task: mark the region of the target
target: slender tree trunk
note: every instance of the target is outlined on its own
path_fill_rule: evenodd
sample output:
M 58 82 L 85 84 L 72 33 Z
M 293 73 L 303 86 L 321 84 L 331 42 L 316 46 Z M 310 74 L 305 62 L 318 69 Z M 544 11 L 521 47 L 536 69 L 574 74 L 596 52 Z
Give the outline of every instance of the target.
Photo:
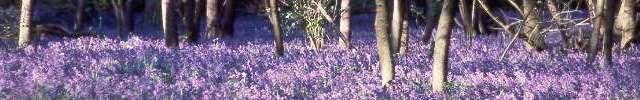
M 163 30 L 165 37 L 165 46 L 172 48 L 177 48 L 179 47 L 178 36 L 176 30 L 176 21 L 175 14 L 174 10 L 175 8 L 173 4 L 176 1 L 172 0 L 162 0 L 162 16 L 163 26 Z
M 376 0 L 375 2 L 376 6 L 376 10 L 375 25 L 376 37 L 378 52 L 380 68 L 381 72 L 382 80 L 382 85 L 384 86 L 388 86 L 393 79 L 394 73 L 392 54 L 390 41 L 389 22 L 389 17 L 388 4 L 386 0 Z
M 340 31 L 341 35 L 339 38 L 339 43 L 344 47 L 348 49 L 352 48 L 351 47 L 351 39 L 350 41 L 351 33 L 350 27 L 351 11 L 351 0 L 341 0 L 340 15 Z
M 85 0 L 77 0 L 77 4 L 75 20 L 74 28 L 73 26 L 75 33 L 76 31 L 76 34 L 80 32 L 82 30 L 84 23 L 84 16 L 85 4 Z
M 187 36 L 187 40 L 191 43 L 197 43 L 199 36 L 197 30 L 197 26 L 198 26 L 194 20 L 198 18 L 195 17 L 197 17 L 196 13 L 197 13 L 195 0 L 181 0 L 182 5 L 181 3 L 182 12 L 181 10 L 182 16 L 182 21 L 184 24 L 184 28 L 186 31 Z
M 277 0 L 268 0 L 269 2 L 269 14 L 270 18 L 274 33 L 275 45 L 276 56 L 280 56 L 284 55 L 284 46 L 282 40 L 282 31 L 280 25 L 280 19 L 278 13 L 278 7 Z
M 233 25 L 235 21 L 234 14 L 235 16 L 235 1 L 237 0 L 225 0 L 224 5 L 224 17 L 222 29 L 222 36 L 231 36 L 233 35 L 234 25 Z
M 33 12 L 33 0 L 22 0 L 20 19 L 20 26 L 18 42 L 18 46 L 19 48 L 23 48 L 29 45 L 31 41 L 32 36 L 31 31 L 32 33 L 32 24 L 31 24 Z
M 477 32 L 473 26 L 472 17 L 472 2 L 471 2 L 467 0 L 459 0 L 459 6 L 460 14 L 462 18 L 463 28 L 467 35 L 468 41 L 469 39 L 468 44 L 467 46 L 470 47 L 472 46 L 472 41 L 473 37 Z
M 422 41 L 428 44 L 430 41 L 433 29 L 434 28 L 436 24 L 435 23 L 435 19 L 438 19 L 438 17 L 435 10 L 436 5 L 434 0 L 426 0 L 425 3 L 426 8 L 424 10 L 424 14 L 426 15 L 426 19 L 424 28 L 422 36 Z
M 401 56 L 405 54 L 408 47 L 408 35 L 409 29 L 408 12 L 408 7 L 402 7 L 404 8 L 402 24 L 401 32 L 400 37 L 400 41 L 398 55 Z M 406 5 L 407 3 L 407 1 L 405 0 L 404 4 Z
M 485 16 L 486 15 L 482 14 L 480 9 L 482 9 L 483 8 L 479 7 L 479 4 L 477 0 L 473 0 L 472 5 L 472 14 L 475 14 L 472 17 L 474 27 L 478 33 L 479 34 L 488 34 L 487 29 L 485 25 L 485 21 L 486 22 L 484 18 Z
M 597 54 L 599 41 L 600 27 L 601 27 L 600 23 L 603 16 L 604 2 L 607 0 L 598 0 L 597 3 L 591 0 L 590 1 L 590 8 L 592 8 L 593 16 L 592 25 L 593 29 L 589 37 L 589 43 L 588 54 L 589 52 L 587 59 L 589 63 L 592 63 L 594 59 Z
M 110 0 L 112 1 L 112 5 L 114 9 L 114 12 L 116 16 L 116 27 L 121 38 L 125 40 L 128 38 L 129 33 L 131 33 L 133 29 L 132 21 L 131 16 L 132 18 L 132 12 L 131 8 L 132 0 Z
M 208 38 L 212 39 L 213 38 L 220 34 L 219 25 L 219 4 L 221 0 L 207 0 L 206 11 L 206 19 L 207 33 L 206 33 Z
M 449 49 L 451 33 L 450 33 L 453 22 L 453 14 L 456 3 L 457 0 L 444 0 L 444 2 L 439 21 L 438 27 L 435 38 L 435 46 L 434 50 L 433 59 L 432 86 L 433 91 L 440 92 L 444 92 L 445 88 L 445 83 L 447 82 L 448 66 L 448 49 Z
M 635 5 L 637 0 L 622 0 L 620 11 L 618 15 L 617 21 L 616 24 L 616 28 L 618 28 L 622 31 L 621 48 L 625 48 L 629 47 L 631 41 L 634 40 L 637 33 L 635 28 L 636 26 L 636 21 L 635 17 L 636 13 Z
M 393 54 L 395 54 L 399 52 L 400 44 L 400 40 L 402 32 L 402 29 L 404 17 L 404 0 L 393 0 L 393 4 L 392 9 L 393 9 L 392 14 L 391 33 L 391 49 Z
M 524 25 L 524 32 L 527 38 L 527 42 L 526 46 L 530 49 L 536 50 L 539 51 L 543 49 L 545 47 L 544 38 L 541 32 L 542 28 L 542 27 L 539 23 L 541 18 L 540 17 L 540 12 L 539 8 L 538 0 L 523 0 L 523 7 L 525 20 Z
M 159 11 L 160 5 L 161 3 L 156 0 L 145 0 L 145 4 L 144 19 L 145 24 L 157 25 L 161 22 L 160 18 L 157 17 L 160 16 L 160 9 Z
M 603 34 L 602 43 L 603 43 L 602 48 L 603 48 L 602 52 L 604 57 L 601 61 L 600 66 L 601 68 L 605 68 L 609 66 L 612 60 L 612 51 L 611 51 L 613 43 L 612 42 L 612 38 L 614 27 L 615 4 L 618 2 L 610 0 L 606 0 L 608 1 L 604 1 L 603 18 L 599 20 L 601 20 Z
M 608 66 L 611 60 L 611 39 L 611 34 L 613 26 L 613 22 L 609 21 L 613 19 L 613 2 L 608 0 L 597 0 L 595 11 L 595 24 L 589 40 L 589 53 L 587 59 L 588 62 L 591 63 L 593 62 L 598 52 L 598 47 L 600 39 L 598 35 L 602 34 L 602 46 L 603 58 L 600 67 L 604 67 Z

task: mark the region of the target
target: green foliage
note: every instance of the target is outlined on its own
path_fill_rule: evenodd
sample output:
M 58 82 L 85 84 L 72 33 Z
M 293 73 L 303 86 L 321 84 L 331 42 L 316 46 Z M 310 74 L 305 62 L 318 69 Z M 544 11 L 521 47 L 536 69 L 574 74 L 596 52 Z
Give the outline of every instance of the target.
M 295 28 L 303 28 L 307 36 L 310 41 L 313 48 L 320 48 L 326 36 L 324 33 L 324 25 L 331 22 L 326 18 L 321 9 L 323 9 L 329 17 L 335 18 L 335 16 L 338 12 L 338 8 L 336 2 L 332 0 L 290 0 L 285 2 L 285 6 L 281 6 L 280 15 L 284 17 L 283 21 L 285 26 L 284 25 L 287 34 L 291 34 Z
M 471 86 L 463 83 L 457 83 L 449 81 L 448 80 L 445 84 L 445 88 L 448 90 L 451 90 L 462 91 L 466 90 Z

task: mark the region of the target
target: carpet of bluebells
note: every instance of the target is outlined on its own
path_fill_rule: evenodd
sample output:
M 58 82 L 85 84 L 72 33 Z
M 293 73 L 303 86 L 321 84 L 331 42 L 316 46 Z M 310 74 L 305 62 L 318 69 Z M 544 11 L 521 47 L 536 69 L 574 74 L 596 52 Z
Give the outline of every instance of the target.
M 369 16 L 357 16 L 353 19 L 360 22 L 355 24 L 353 30 L 353 50 L 346 50 L 336 45 L 335 38 L 329 39 L 323 50 L 315 51 L 309 47 L 305 37 L 296 33 L 289 33 L 285 38 L 286 54 L 281 57 L 274 56 L 272 32 L 265 18 L 240 18 L 237 23 L 234 37 L 206 41 L 202 43 L 193 45 L 181 41 L 180 49 L 164 48 L 161 33 L 149 33 L 150 35 L 133 35 L 128 40 L 100 37 L 86 37 L 71 39 L 44 40 L 22 50 L 4 50 L 0 52 L 0 97 L 5 99 L 62 98 L 90 99 L 96 98 L 161 99 L 332 99 L 338 98 L 351 99 L 382 99 L 386 98 L 405 99 L 443 98 L 444 97 L 431 91 L 431 45 L 420 41 L 420 28 L 411 27 L 408 53 L 395 60 L 395 77 L 392 87 L 386 88 L 381 87 L 373 27 L 373 17 Z M 460 28 L 455 28 L 451 39 L 449 81 L 447 85 L 449 92 L 444 98 L 458 98 L 535 99 L 562 98 L 607 99 L 615 98 L 626 99 L 640 98 L 640 48 L 634 47 L 627 50 L 614 49 L 612 66 L 605 68 L 589 66 L 586 61 L 586 53 L 582 51 L 561 49 L 559 45 L 561 39 L 553 38 L 547 40 L 552 49 L 540 52 L 527 51 L 519 39 L 503 61 L 499 61 L 499 56 L 511 38 L 500 33 L 489 35 L 480 35 L 475 38 L 471 47 L 467 47 L 468 42 Z

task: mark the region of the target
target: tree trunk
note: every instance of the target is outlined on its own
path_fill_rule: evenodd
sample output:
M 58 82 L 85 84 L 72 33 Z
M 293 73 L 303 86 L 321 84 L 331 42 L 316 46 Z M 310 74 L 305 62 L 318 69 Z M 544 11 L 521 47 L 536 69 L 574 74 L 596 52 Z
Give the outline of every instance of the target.
M 542 50 L 545 47 L 544 38 L 541 32 L 542 28 L 539 23 L 541 18 L 540 17 L 540 10 L 537 10 L 540 8 L 538 3 L 536 2 L 539 0 L 523 0 L 523 10 L 525 19 L 526 19 L 524 23 L 524 32 L 527 38 L 527 41 L 526 46 L 530 49 L 532 49 L 538 51 Z
M 399 52 L 400 44 L 400 40 L 402 32 L 402 29 L 404 17 L 404 0 L 393 0 L 393 4 L 392 9 L 393 9 L 392 14 L 391 33 L 391 46 L 392 54 L 396 54 Z
M 462 18 L 463 28 L 466 33 L 468 40 L 468 47 L 471 47 L 472 43 L 472 38 L 477 32 L 473 26 L 472 17 L 472 11 L 471 13 L 472 7 L 472 2 L 471 2 L 467 0 L 459 0 L 459 8 L 460 14 Z
M 597 54 L 598 49 L 597 47 L 599 43 L 599 39 L 600 29 L 601 26 L 600 23 L 603 16 L 604 2 L 607 0 L 598 0 L 597 3 L 592 0 L 589 0 L 590 7 L 588 8 L 592 8 L 591 12 L 593 12 L 592 17 L 593 15 L 592 25 L 593 29 L 589 37 L 589 43 L 588 54 L 589 52 L 587 59 L 588 63 L 592 63 L 594 59 Z
M 162 21 L 157 17 L 160 16 L 159 10 L 160 6 L 161 3 L 156 0 L 145 0 L 145 4 L 144 19 L 145 24 L 158 25 Z
M 176 21 L 175 14 L 174 10 L 175 8 L 173 4 L 176 1 L 172 0 L 162 0 L 162 16 L 163 26 L 163 30 L 165 37 L 165 46 L 172 48 L 177 48 L 179 47 L 178 36 L 176 30 Z
M 206 19 L 207 33 L 206 33 L 208 38 L 212 39 L 218 35 L 220 34 L 219 25 L 219 4 L 221 0 L 207 0 L 206 11 Z
M 455 7 L 457 0 L 444 0 L 444 2 L 439 21 L 438 27 L 435 38 L 435 42 L 433 58 L 432 87 L 433 91 L 440 92 L 444 92 L 445 88 L 445 83 L 447 82 L 448 66 L 448 49 L 449 49 L 451 33 L 450 33 L 453 22 L 453 11 Z
M 77 0 L 77 4 L 75 20 L 74 28 L 73 26 L 75 32 L 77 33 L 75 34 L 80 34 L 78 33 L 82 30 L 84 23 L 84 13 L 85 7 L 86 3 L 85 5 L 85 0 Z
M 133 29 L 132 20 L 131 22 L 132 13 L 131 15 L 132 11 L 131 8 L 132 0 L 110 0 L 113 2 L 111 2 L 114 9 L 114 12 L 116 16 L 116 28 L 121 38 L 125 40 L 128 38 L 129 33 L 131 33 Z
M 434 0 L 426 0 L 425 3 L 426 8 L 424 10 L 424 14 L 426 15 L 426 19 L 424 28 L 422 36 L 422 41 L 428 44 L 430 41 L 433 29 L 434 28 L 436 24 L 435 23 L 435 19 L 438 19 L 438 16 L 436 16 L 435 6 L 436 4 Z
M 31 31 L 32 33 L 32 24 L 31 24 L 33 12 L 33 0 L 22 0 L 22 4 L 20 18 L 20 26 L 18 42 L 18 46 L 19 48 L 23 48 L 29 45 L 31 41 L 32 36 Z
M 197 8 L 196 5 L 195 0 L 182 0 L 181 4 L 182 12 L 181 10 L 182 16 L 182 21 L 184 24 L 184 28 L 186 32 L 187 36 L 187 40 L 191 43 L 197 43 L 199 37 L 197 29 L 198 25 L 194 20 L 198 18 L 197 17 L 196 13 L 198 12 L 196 8 Z
M 278 14 L 278 10 L 277 0 L 269 0 L 269 14 L 274 33 L 275 44 L 276 56 L 280 56 L 284 55 L 284 46 L 282 40 L 282 31 L 280 25 L 280 19 Z
M 224 18 L 222 22 L 222 32 L 221 36 L 231 36 L 233 35 L 234 25 L 233 25 L 235 21 L 234 14 L 235 16 L 235 1 L 237 0 L 225 0 L 224 5 Z
M 613 2 L 608 0 L 597 0 L 595 11 L 595 24 L 589 40 L 589 53 L 587 59 L 588 62 L 591 63 L 594 61 L 596 55 L 597 55 L 598 51 L 599 39 L 600 41 L 599 35 L 602 34 L 602 44 L 603 60 L 602 58 L 600 67 L 604 67 L 608 66 L 611 60 L 611 34 L 613 26 L 613 22 L 609 21 L 613 19 Z
M 620 11 L 618 14 L 618 16 L 616 24 L 616 29 L 620 29 L 622 31 L 621 48 L 625 48 L 629 47 L 631 41 L 634 40 L 637 33 L 635 28 L 636 24 L 636 18 L 635 20 L 636 11 L 634 6 L 636 5 L 635 0 L 622 0 Z
M 602 48 L 603 48 L 602 52 L 604 57 L 601 61 L 600 66 L 601 68 L 605 68 L 609 66 L 612 60 L 611 56 L 612 52 L 611 50 L 613 45 L 612 40 L 613 31 L 614 25 L 614 17 L 615 7 L 616 1 L 606 0 L 608 1 L 604 1 L 603 18 L 599 20 L 601 20 L 601 24 L 602 24 L 601 28 L 604 33 L 601 34 L 603 34 L 602 43 L 603 43 Z
M 389 18 L 388 4 L 386 0 L 377 0 L 375 1 L 376 5 L 376 11 L 377 13 L 375 19 L 375 24 L 374 22 L 375 27 L 377 46 L 378 50 L 378 54 L 380 62 L 379 63 L 381 72 L 382 80 L 382 85 L 384 86 L 388 86 L 393 79 L 394 73 L 392 54 L 390 41 L 389 24 Z
M 401 56 L 405 54 L 408 47 L 408 35 L 409 29 L 408 12 L 408 7 L 402 7 L 404 8 L 402 24 L 401 32 L 400 37 L 400 41 L 398 55 Z M 404 4 L 406 4 L 407 1 L 405 0 Z
M 340 15 L 340 31 L 341 35 L 339 38 L 339 43 L 344 47 L 348 49 L 352 48 L 351 47 L 351 39 L 350 41 L 351 33 L 350 27 L 351 11 L 351 0 L 341 0 Z

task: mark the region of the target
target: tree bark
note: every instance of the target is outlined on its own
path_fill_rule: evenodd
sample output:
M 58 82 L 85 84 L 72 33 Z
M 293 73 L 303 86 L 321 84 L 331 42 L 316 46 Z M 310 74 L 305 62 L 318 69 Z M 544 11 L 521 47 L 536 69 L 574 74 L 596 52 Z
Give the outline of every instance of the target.
M 525 19 L 526 19 L 524 23 L 524 32 L 527 38 L 527 42 L 526 46 L 530 49 L 535 49 L 533 50 L 539 51 L 543 49 L 545 47 L 544 38 L 541 32 L 542 28 L 542 27 L 539 23 L 541 19 L 540 16 L 540 10 L 537 10 L 540 8 L 538 3 L 538 0 L 523 0 L 523 10 Z
M 22 0 L 21 10 L 20 19 L 20 26 L 18 42 L 18 46 L 19 48 L 23 48 L 29 45 L 31 41 L 32 35 L 32 25 L 31 20 L 32 22 L 33 8 L 33 0 Z
M 635 7 L 636 3 L 637 0 L 622 0 L 620 11 L 618 14 L 618 16 L 616 24 L 616 29 L 620 29 L 622 31 L 621 48 L 625 48 L 629 47 L 631 41 L 634 40 L 637 33 L 635 28 L 636 26 L 636 21 L 635 17 L 636 13 Z
M 82 30 L 84 23 L 84 13 L 85 7 L 86 3 L 85 5 L 85 0 L 77 0 L 77 4 L 75 20 L 74 28 L 73 26 L 75 32 L 77 33 L 75 34 L 80 34 L 78 33 Z
M 352 48 L 351 47 L 351 39 L 350 41 L 351 33 L 350 27 L 351 11 L 351 0 L 341 0 L 340 12 L 340 31 L 341 35 L 339 38 L 339 44 L 340 42 L 342 46 L 348 49 Z
M 402 29 L 404 17 L 404 0 L 393 0 L 393 5 L 392 10 L 393 8 L 392 14 L 391 33 L 391 46 L 392 54 L 396 54 L 399 52 L 400 44 L 400 40 L 402 32 Z
M 588 62 L 591 63 L 593 62 L 598 52 L 598 47 L 600 39 L 598 35 L 602 34 L 602 44 L 600 48 L 602 48 L 603 58 L 600 63 L 600 67 L 604 67 L 608 66 L 611 61 L 611 36 L 613 29 L 613 22 L 609 21 L 613 19 L 613 2 L 608 0 L 597 0 L 595 11 L 595 24 L 589 40 L 589 48 L 588 52 L 589 52 L 587 59 Z
M 409 29 L 408 12 L 408 7 L 402 7 L 404 8 L 402 24 L 401 32 L 400 37 L 400 41 L 398 54 L 399 56 L 403 56 L 405 54 L 408 47 L 408 35 Z M 404 4 L 406 5 L 408 3 L 406 3 L 407 1 L 405 0 Z
M 433 57 L 432 87 L 433 91 L 440 92 L 444 92 L 445 88 L 445 85 L 447 81 L 448 67 L 448 51 L 450 44 L 451 31 L 451 27 L 453 23 L 453 11 L 455 7 L 457 0 L 444 0 L 444 2 L 439 21 L 439 23 L 435 38 L 435 45 Z
M 381 72 L 382 80 L 382 85 L 384 86 L 388 86 L 393 79 L 394 73 L 392 54 L 390 41 L 389 22 L 389 17 L 388 4 L 386 0 L 377 0 L 375 1 L 376 7 L 376 11 L 377 13 L 375 17 L 375 22 L 376 42 L 378 51 L 379 63 Z
M 235 1 L 237 0 L 225 0 L 224 5 L 224 18 L 222 22 L 222 32 L 221 36 L 231 36 L 233 35 L 234 25 L 233 25 L 235 21 L 234 14 L 235 16 Z
M 219 14 L 219 4 L 221 0 L 207 0 L 206 11 L 206 21 L 207 33 L 206 33 L 208 38 L 212 39 L 216 37 L 217 35 L 221 34 L 219 28 L 219 19 L 220 21 Z
M 614 21 L 615 4 L 617 4 L 617 2 L 616 1 L 606 0 L 608 1 L 604 1 L 603 18 L 599 20 L 601 20 L 602 27 L 601 25 L 601 27 L 603 32 L 602 42 L 602 46 L 603 50 L 602 51 L 603 55 L 603 59 L 601 61 L 600 66 L 601 68 L 605 68 L 609 66 L 612 60 L 612 51 L 611 51 L 613 43 L 612 42 L 612 38 L 614 25 Z
M 165 37 L 165 46 L 172 48 L 176 48 L 179 47 L 178 36 L 176 30 L 176 20 L 175 16 L 174 7 L 173 3 L 176 2 L 173 0 L 162 0 L 162 16 L 163 26 L 163 30 Z
M 280 56 L 284 55 L 284 46 L 282 40 L 282 31 L 280 25 L 280 17 L 278 14 L 278 10 L 277 0 L 269 0 L 268 4 L 269 6 L 269 14 L 270 18 L 274 33 L 275 46 L 276 56 Z

